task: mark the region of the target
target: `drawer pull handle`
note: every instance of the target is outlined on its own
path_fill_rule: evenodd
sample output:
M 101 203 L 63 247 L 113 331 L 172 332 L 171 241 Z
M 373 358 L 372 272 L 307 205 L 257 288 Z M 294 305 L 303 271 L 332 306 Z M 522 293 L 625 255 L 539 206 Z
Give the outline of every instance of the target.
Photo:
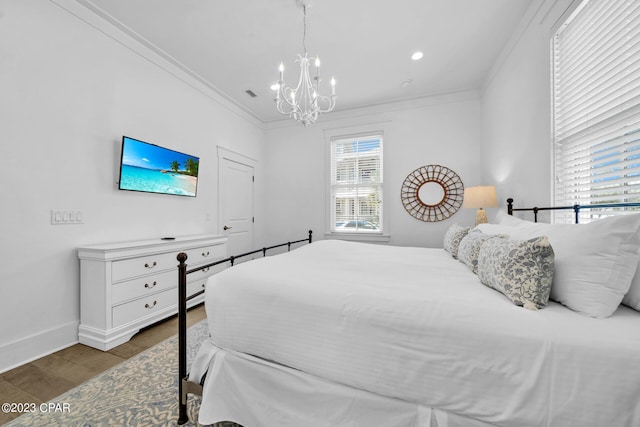
M 151 305 L 147 304 L 149 303 L 145 304 L 145 308 L 150 309 L 156 306 L 157 302 L 157 300 L 154 300 L 152 304 Z
M 152 268 L 156 266 L 157 264 L 158 263 L 154 261 L 152 264 L 146 263 L 144 264 L 145 268 Z
M 150 289 L 156 286 L 157 282 L 155 281 L 154 280 L 153 284 L 149 285 L 148 283 L 145 283 L 144 287 L 148 289 Z
M 204 272 L 208 272 L 210 268 L 211 267 L 207 267 L 201 270 Z
M 202 254 L 203 257 L 207 257 L 211 254 L 210 253 L 208 250 L 206 253 L 204 251 Z

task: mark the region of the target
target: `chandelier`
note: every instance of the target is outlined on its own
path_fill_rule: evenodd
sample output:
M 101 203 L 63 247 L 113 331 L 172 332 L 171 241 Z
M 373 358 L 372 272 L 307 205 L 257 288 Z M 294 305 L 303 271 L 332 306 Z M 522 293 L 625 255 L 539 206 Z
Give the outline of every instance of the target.
M 302 8 L 304 17 L 304 29 L 302 42 L 304 53 L 298 55 L 297 61 L 300 66 L 300 74 L 297 86 L 293 88 L 285 85 L 284 76 L 284 65 L 281 61 L 279 68 L 279 81 L 272 87 L 276 91 L 275 104 L 278 112 L 296 120 L 304 126 L 308 126 L 316 121 L 320 113 L 330 112 L 334 109 L 336 97 L 335 92 L 335 79 L 331 77 L 331 96 L 324 96 L 320 94 L 319 87 L 321 80 L 319 73 L 320 67 L 320 61 L 318 57 L 309 57 L 306 48 L 306 9 L 310 0 L 296 0 Z M 311 60 L 315 68 L 315 76 L 311 78 L 310 67 Z

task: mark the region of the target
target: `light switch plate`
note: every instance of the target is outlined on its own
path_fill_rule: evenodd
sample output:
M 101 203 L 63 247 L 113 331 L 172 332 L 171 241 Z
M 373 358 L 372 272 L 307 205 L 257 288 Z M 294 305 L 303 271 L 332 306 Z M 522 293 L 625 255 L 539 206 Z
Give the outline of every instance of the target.
M 83 216 L 82 211 L 69 211 L 55 210 L 51 210 L 51 225 L 60 225 L 83 224 Z

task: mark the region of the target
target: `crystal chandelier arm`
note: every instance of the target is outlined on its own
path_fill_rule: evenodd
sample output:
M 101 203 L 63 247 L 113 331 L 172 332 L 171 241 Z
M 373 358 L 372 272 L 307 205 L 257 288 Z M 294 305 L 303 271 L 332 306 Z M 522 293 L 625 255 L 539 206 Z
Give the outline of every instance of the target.
M 332 96 L 318 96 L 316 102 L 318 106 L 318 110 L 320 113 L 324 113 L 332 111 L 334 109 L 335 105 L 336 96 L 334 95 L 330 95 Z

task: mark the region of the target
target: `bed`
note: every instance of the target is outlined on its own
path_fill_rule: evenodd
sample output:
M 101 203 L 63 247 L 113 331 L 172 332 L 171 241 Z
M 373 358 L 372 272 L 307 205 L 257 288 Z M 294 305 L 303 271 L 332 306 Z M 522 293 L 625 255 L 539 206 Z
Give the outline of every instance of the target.
M 186 392 L 201 392 L 203 397 L 198 420 L 202 425 L 231 420 L 246 427 L 273 426 L 439 426 L 640 426 L 640 297 L 640 280 L 636 276 L 640 244 L 640 214 L 576 226 L 547 226 L 506 216 L 497 224 L 489 224 L 474 231 L 496 245 L 534 241 L 555 257 L 553 284 L 548 283 L 547 303 L 520 294 L 484 285 L 487 257 L 496 258 L 501 252 L 486 254 L 487 243 L 482 243 L 476 266 L 456 251 L 467 248 L 469 229 L 456 243 L 455 223 L 446 234 L 443 249 L 388 246 L 322 239 L 289 252 L 240 264 L 213 276 L 207 284 L 205 298 L 210 337 L 201 348 L 183 385 L 180 402 L 186 405 Z M 575 299 L 558 292 L 585 269 L 584 285 L 598 288 Z M 607 248 L 591 249 L 581 240 L 586 234 L 591 241 L 602 235 Z M 611 270 L 612 279 L 600 279 L 598 271 Z M 606 280 L 606 293 L 591 281 Z M 624 282 L 617 288 L 608 285 L 614 282 Z M 613 312 L 608 313 L 593 295 Z

